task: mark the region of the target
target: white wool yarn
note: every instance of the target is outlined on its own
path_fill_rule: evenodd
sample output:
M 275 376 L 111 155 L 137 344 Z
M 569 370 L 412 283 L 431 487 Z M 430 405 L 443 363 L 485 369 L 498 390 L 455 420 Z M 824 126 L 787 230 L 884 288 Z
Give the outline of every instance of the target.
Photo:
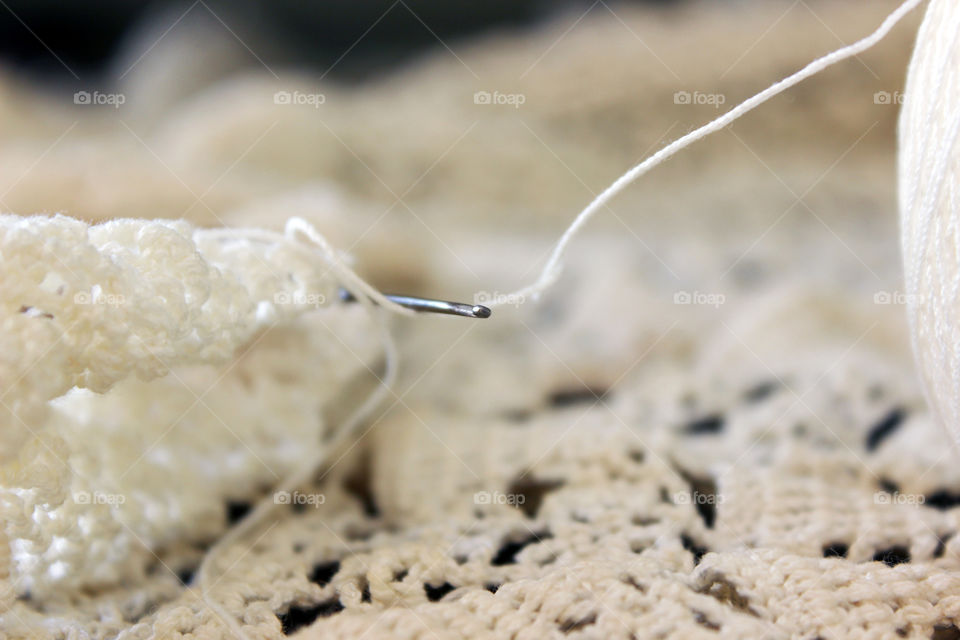
M 932 0 L 920 30 L 908 77 L 899 125 L 899 203 L 901 219 L 901 237 L 905 274 L 905 297 L 914 349 L 929 404 L 937 420 L 947 429 L 955 444 L 960 444 L 960 276 L 960 149 L 956 142 L 960 125 L 960 5 L 954 0 Z

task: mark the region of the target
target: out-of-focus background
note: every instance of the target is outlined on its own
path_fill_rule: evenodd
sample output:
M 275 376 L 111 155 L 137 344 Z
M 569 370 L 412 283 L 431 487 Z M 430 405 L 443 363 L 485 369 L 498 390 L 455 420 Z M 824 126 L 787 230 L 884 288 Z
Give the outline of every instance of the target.
M 256 46 L 258 56 L 267 64 L 297 66 L 327 72 L 337 81 L 358 82 L 382 74 L 449 41 L 478 38 L 491 31 L 531 29 L 559 14 L 584 11 L 595 3 L 588 0 L 493 0 L 489 2 L 455 5 L 435 0 L 341 0 L 319 3 L 215 0 L 196 2 L 174 0 L 104 1 L 68 3 L 43 1 L 35 2 L 11 0 L 0 18 L 0 55 L 27 71 L 62 82 L 73 76 L 69 69 L 90 74 L 102 73 L 116 54 L 143 26 L 170 16 L 186 18 L 187 12 L 198 6 L 216 16 L 242 40 Z M 633 0 L 638 4 L 672 4 L 677 0 Z

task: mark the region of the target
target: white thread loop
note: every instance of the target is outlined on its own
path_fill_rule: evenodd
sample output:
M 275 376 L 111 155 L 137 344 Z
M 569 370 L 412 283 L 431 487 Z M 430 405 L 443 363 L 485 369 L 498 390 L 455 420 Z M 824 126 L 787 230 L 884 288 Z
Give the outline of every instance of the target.
M 312 225 L 302 218 L 292 217 L 286 222 L 285 231 L 288 238 L 295 239 L 298 232 L 305 236 L 320 249 L 327 258 L 339 281 L 355 296 L 359 293 L 386 309 L 402 315 L 413 316 L 415 312 L 391 301 L 371 285 L 362 279 L 352 270 L 344 264 L 340 256 L 322 235 L 320 235 Z

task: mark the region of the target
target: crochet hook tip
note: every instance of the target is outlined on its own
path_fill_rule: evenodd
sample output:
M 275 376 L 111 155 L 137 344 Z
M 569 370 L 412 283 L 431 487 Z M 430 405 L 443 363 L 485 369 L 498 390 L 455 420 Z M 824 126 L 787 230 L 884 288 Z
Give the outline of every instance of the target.
M 399 305 L 417 312 L 424 312 L 482 319 L 490 317 L 492 313 L 491 309 L 482 305 L 475 305 L 402 295 L 384 294 L 387 299 Z M 354 297 L 347 289 L 340 288 L 339 293 L 340 299 L 346 302 L 356 301 Z

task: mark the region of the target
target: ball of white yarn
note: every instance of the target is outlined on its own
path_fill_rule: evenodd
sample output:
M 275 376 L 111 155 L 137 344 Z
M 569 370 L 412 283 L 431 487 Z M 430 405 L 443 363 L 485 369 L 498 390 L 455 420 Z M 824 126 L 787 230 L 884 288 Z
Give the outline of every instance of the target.
M 953 0 L 932 0 L 919 33 L 916 47 L 909 71 L 899 130 L 899 197 L 902 247 L 905 269 L 905 292 L 913 346 L 931 408 L 937 420 L 947 429 L 955 443 L 960 444 L 960 208 L 960 147 L 956 143 L 960 121 L 960 4 Z

